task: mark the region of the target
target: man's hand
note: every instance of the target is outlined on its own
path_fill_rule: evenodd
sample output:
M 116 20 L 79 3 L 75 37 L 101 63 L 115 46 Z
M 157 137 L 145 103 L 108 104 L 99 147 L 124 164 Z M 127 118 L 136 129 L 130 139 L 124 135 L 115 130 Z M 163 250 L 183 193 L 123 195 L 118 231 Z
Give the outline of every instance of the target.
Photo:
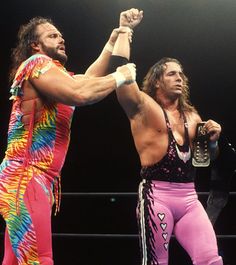
M 117 72 L 119 72 L 125 77 L 126 81 L 126 82 L 124 83 L 129 84 L 135 81 L 136 79 L 136 65 L 132 63 L 128 63 L 128 64 L 121 66 L 116 69 Z
M 209 120 L 205 123 L 204 128 L 209 135 L 210 137 L 210 141 L 215 142 L 219 139 L 221 131 L 221 125 L 216 122 L 212 120 Z
M 131 63 L 128 63 L 128 64 L 121 66 L 116 69 L 116 72 L 112 73 L 112 75 L 115 79 L 116 83 L 116 87 L 118 88 L 123 85 L 126 84 L 130 84 L 134 82 L 135 82 L 136 78 L 136 68 L 135 64 Z
M 140 12 L 138 9 L 132 8 L 131 9 L 121 12 L 120 17 L 120 21 L 119 23 L 120 27 L 128 27 L 132 29 L 138 25 L 141 21 L 143 17 L 143 13 L 142 9 Z

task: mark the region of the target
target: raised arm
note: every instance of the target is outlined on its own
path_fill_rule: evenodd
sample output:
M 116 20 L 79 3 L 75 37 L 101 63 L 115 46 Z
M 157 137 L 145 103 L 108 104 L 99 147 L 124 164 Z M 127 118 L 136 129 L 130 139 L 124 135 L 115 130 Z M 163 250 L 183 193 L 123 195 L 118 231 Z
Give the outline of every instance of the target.
M 144 97 L 143 93 L 139 91 L 139 87 L 135 81 L 133 84 L 127 85 L 122 86 L 120 90 L 116 90 L 117 97 L 119 102 L 125 111 L 128 117 L 131 118 L 137 113 L 139 112 L 141 104 L 143 103 Z M 112 55 L 115 57 L 117 56 L 121 56 L 129 60 L 130 54 L 130 43 L 127 37 L 128 32 L 123 34 L 119 34 L 119 35 L 115 44 Z M 121 13 L 120 20 L 120 26 L 127 27 L 132 29 L 139 24 L 143 17 L 143 12 L 136 9 L 131 9 L 129 13 Z
M 120 41 L 118 45 L 121 49 L 116 52 L 116 55 L 120 56 L 124 56 L 123 55 L 122 47 L 124 49 L 131 39 L 132 30 L 130 29 L 134 28 L 137 24 L 139 24 L 142 18 L 142 14 L 143 12 L 138 10 L 138 9 L 133 8 L 128 10 L 121 12 L 119 20 L 119 28 L 114 29 L 112 32 L 108 41 L 105 45 L 101 53 L 97 59 L 95 61 L 87 70 L 85 74 L 86 76 L 93 77 L 103 76 L 103 75 L 107 74 L 110 58 L 112 54 L 114 46 L 119 35 L 123 35 L 122 41 Z M 119 61 L 117 66 L 115 67 L 117 67 L 122 65 L 126 63 L 123 61 Z
M 86 69 L 85 75 L 89 77 L 98 77 L 103 76 L 107 73 L 109 62 L 113 49 L 115 43 L 119 33 L 119 29 L 117 28 L 118 29 L 114 29 L 111 34 L 101 53 L 98 58 L 94 61 L 92 65 L 91 64 L 87 70 Z

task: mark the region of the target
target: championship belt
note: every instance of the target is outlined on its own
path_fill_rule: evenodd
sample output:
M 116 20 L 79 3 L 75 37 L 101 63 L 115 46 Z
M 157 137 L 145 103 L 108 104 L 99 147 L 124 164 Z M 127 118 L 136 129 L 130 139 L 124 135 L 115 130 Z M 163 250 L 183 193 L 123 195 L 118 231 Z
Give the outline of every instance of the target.
M 197 124 L 195 142 L 194 140 L 193 147 L 193 153 L 192 162 L 193 166 L 198 167 L 206 167 L 210 165 L 210 159 L 209 142 L 209 136 L 204 128 L 204 122 L 202 122 Z

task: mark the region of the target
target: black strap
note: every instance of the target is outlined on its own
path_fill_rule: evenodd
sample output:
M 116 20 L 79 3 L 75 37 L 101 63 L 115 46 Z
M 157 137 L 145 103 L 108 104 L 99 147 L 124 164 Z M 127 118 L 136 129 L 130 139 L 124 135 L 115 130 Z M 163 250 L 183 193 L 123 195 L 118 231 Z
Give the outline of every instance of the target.
M 127 64 L 129 62 L 127 58 L 120 56 L 112 55 L 109 62 L 108 69 L 108 73 L 112 73 L 116 71 L 117 67 Z

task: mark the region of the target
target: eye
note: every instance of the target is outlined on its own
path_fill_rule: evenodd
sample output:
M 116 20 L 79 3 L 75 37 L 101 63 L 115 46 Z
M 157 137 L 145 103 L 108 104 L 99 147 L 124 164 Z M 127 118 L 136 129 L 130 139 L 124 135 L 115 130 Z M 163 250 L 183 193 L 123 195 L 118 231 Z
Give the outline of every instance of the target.
M 167 74 L 170 76 L 172 76 L 176 73 L 172 71 Z
M 52 34 L 51 33 L 49 37 L 52 38 L 57 38 L 59 35 L 55 33 Z

